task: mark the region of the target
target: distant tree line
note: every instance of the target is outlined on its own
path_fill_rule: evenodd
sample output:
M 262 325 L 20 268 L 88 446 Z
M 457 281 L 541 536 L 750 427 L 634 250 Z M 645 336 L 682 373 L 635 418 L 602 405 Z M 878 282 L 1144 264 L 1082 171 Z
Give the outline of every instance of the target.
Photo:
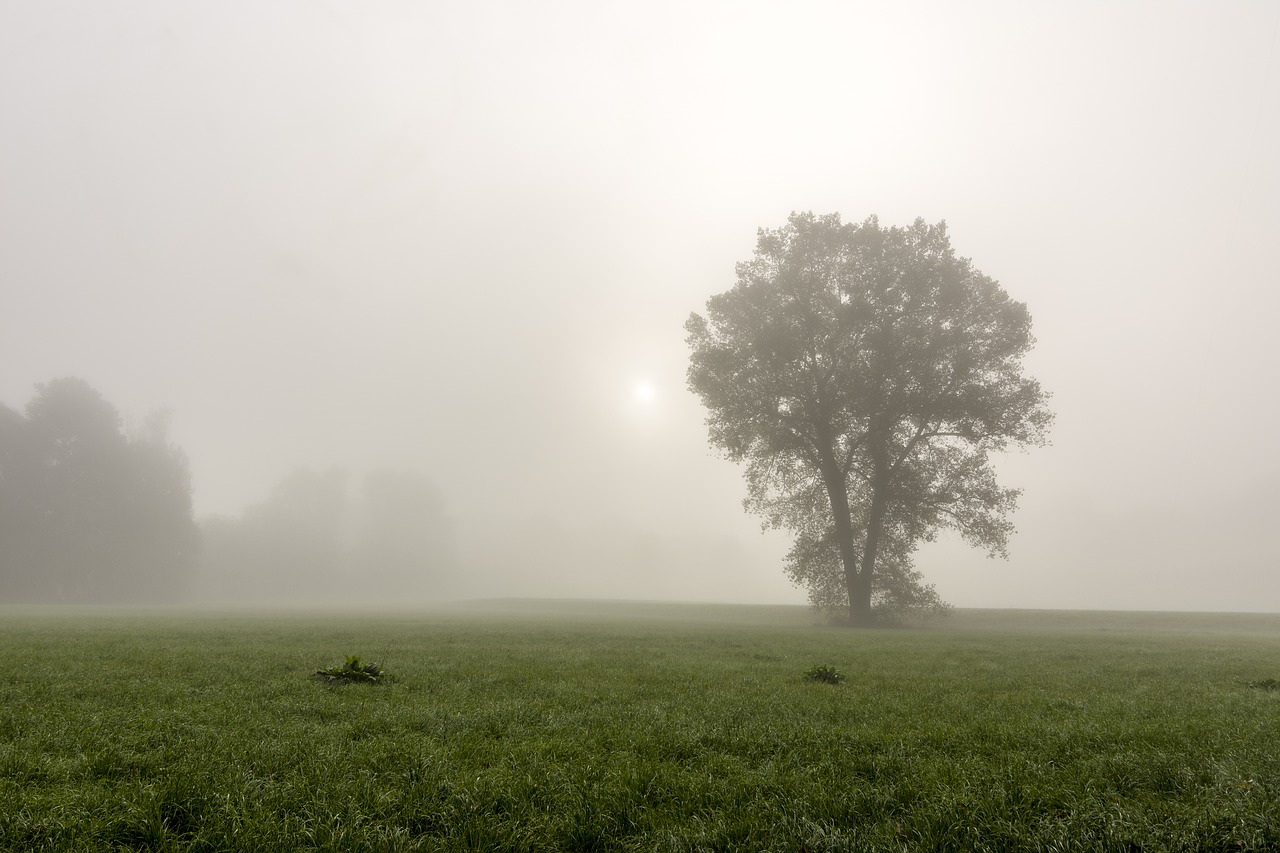
M 118 411 L 82 379 L 62 378 L 38 385 L 23 414 L 0 403 L 0 600 L 8 602 L 166 602 L 181 599 L 190 583 L 199 552 L 199 533 L 192 515 L 190 474 L 184 453 L 168 441 L 165 416 L 153 415 L 141 430 L 126 435 Z
M 347 472 L 337 469 L 319 471 L 301 467 L 283 478 L 264 502 L 251 506 L 237 517 L 213 516 L 200 522 L 204 544 L 197 593 L 205 599 L 227 602 L 316 603 L 418 602 L 449 596 L 456 580 L 454 531 L 441 494 L 427 476 L 411 471 L 377 469 L 354 483 Z
M 119 412 L 82 378 L 62 378 L 38 385 L 23 413 L 0 403 L 0 603 L 161 603 L 191 600 L 282 603 L 419 601 L 446 595 L 453 579 L 453 532 L 441 495 L 428 478 L 415 472 L 383 470 L 367 474 L 352 491 L 346 472 L 300 469 L 282 479 L 267 500 L 234 517 L 193 518 L 192 486 L 186 454 L 169 440 L 165 415 L 152 415 L 139 430 L 125 430 Z

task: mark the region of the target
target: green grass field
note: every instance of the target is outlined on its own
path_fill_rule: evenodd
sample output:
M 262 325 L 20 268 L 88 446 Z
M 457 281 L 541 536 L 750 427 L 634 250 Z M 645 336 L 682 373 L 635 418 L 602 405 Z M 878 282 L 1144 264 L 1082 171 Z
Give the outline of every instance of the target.
M 0 609 L 0 850 L 709 850 L 829 851 L 844 850 L 1280 850 L 1280 692 L 1250 684 L 1280 677 L 1280 616 L 960 611 L 950 621 L 926 629 L 858 631 L 822 627 L 802 608 L 566 602 L 496 602 L 448 612 L 355 615 Z M 328 686 L 308 676 L 348 655 L 377 660 L 398 680 L 382 685 Z M 835 686 L 804 681 L 803 672 L 821 663 L 836 667 L 848 680 Z

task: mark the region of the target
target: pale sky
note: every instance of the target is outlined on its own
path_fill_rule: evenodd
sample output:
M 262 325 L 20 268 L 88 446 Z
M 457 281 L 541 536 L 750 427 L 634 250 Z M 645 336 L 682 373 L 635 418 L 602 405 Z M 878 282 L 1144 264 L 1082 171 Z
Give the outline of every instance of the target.
M 741 471 L 708 450 L 700 405 L 685 388 L 684 318 L 734 283 L 734 263 L 751 257 L 757 227 L 779 228 L 793 209 L 899 224 L 946 219 L 955 248 L 1030 307 L 1039 343 L 1027 367 L 1054 395 L 1053 446 L 1000 461 L 1004 483 L 1026 489 L 1007 563 L 944 541 L 923 551 L 917 564 L 957 606 L 1280 610 L 1280 561 L 1270 535 L 1280 506 L 1279 398 L 1273 326 L 1280 311 L 1280 3 L 1259 2 L 893 3 L 830 2 L 225 2 L 0 0 L 0 401 L 21 409 L 39 381 L 80 375 L 137 423 L 152 409 L 172 409 L 174 438 L 190 456 L 198 515 L 241 512 L 293 468 L 407 466 L 431 476 L 446 498 L 478 594 L 573 595 L 802 603 L 779 568 L 787 543 L 741 511 Z

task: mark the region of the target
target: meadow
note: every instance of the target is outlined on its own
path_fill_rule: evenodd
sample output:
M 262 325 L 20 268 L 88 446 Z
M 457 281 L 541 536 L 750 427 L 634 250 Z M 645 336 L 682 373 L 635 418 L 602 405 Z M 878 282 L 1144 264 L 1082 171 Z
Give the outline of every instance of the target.
M 447 611 L 376 613 L 242 613 L 0 608 L 0 850 L 766 851 L 935 850 L 1280 850 L 1280 689 L 1280 616 L 1248 615 L 960 611 L 943 624 L 913 629 L 853 631 L 822 626 L 805 608 L 579 602 L 491 602 Z M 395 680 L 377 685 L 326 685 L 311 675 L 348 655 L 379 661 Z M 813 683 L 802 676 L 815 665 L 831 665 L 847 677 L 841 685 Z

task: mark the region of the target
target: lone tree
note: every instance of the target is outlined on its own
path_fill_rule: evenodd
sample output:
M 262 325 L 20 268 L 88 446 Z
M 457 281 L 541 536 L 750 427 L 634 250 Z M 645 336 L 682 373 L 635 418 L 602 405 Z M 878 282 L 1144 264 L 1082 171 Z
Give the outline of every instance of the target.
M 1028 310 L 953 250 L 944 224 L 883 228 L 874 216 L 860 224 L 842 223 L 839 215 L 792 214 L 783 229 L 759 231 L 754 259 L 737 265 L 737 285 L 707 301 L 707 317 L 692 314 L 685 326 L 691 351 L 688 384 L 706 406 L 710 441 L 734 461 L 746 462 L 747 508 L 796 535 L 786 568 L 793 580 L 807 587 L 814 605 L 845 610 L 852 625 L 874 624 L 880 612 L 942 605 L 910 563 L 914 548 L 947 527 L 994 555 L 1004 556 L 1019 490 L 1000 488 L 990 465 L 990 452 L 1044 444 L 1052 416 L 1039 383 L 1023 374 L 1022 359 L 1034 343 Z

